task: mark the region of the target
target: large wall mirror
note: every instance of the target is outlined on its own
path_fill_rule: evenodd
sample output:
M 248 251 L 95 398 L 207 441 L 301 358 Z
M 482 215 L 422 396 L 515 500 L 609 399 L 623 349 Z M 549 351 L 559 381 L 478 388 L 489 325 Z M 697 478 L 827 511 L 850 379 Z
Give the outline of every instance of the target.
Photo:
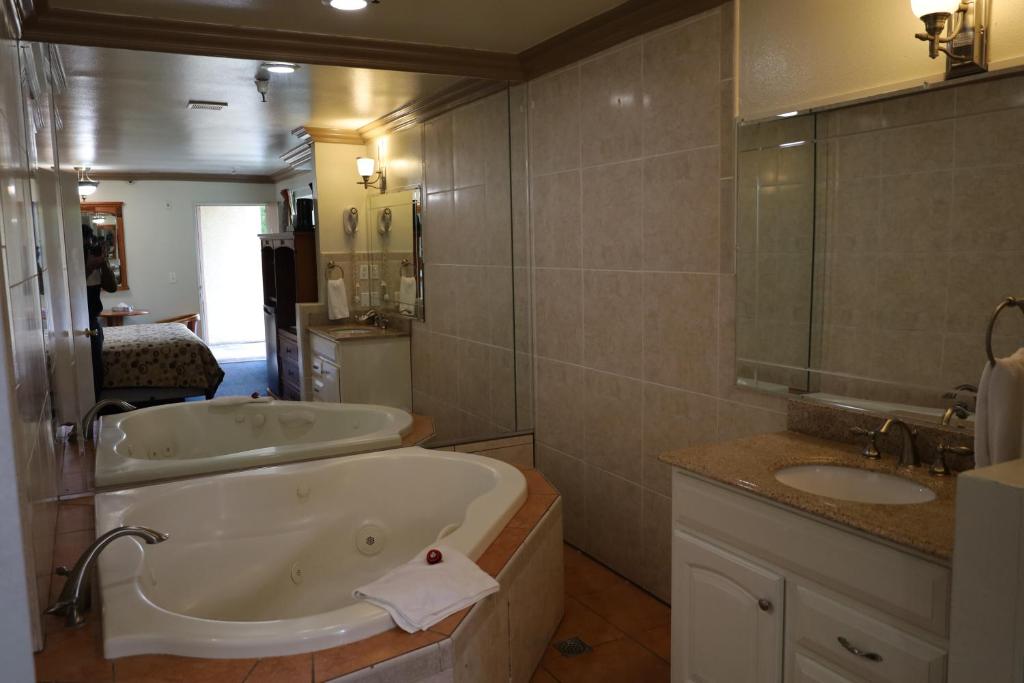
M 99 243 L 104 244 L 105 255 L 117 281 L 119 291 L 125 291 L 129 289 L 127 256 L 125 248 L 125 231 L 122 202 L 107 202 L 103 203 L 81 203 L 82 223 L 91 227 Z
M 1024 75 L 932 90 L 812 114 L 741 124 L 737 135 L 737 381 L 742 385 L 907 414 L 924 421 L 941 420 L 952 401 L 964 399 L 962 385 L 976 385 L 987 360 L 985 334 L 992 311 L 1005 297 L 1024 295 L 1024 226 L 1022 222 L 1024 167 L 1008 141 L 1019 138 L 1024 112 Z M 1024 344 L 1024 316 L 1005 314 L 998 319 L 992 341 L 995 356 L 1008 355 Z

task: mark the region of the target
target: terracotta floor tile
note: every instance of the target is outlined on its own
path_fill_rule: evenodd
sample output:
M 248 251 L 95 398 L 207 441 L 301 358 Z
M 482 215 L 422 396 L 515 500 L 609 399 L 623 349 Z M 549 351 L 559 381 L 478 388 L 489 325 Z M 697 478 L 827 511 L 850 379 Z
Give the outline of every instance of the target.
M 543 668 L 561 683 L 653 683 L 668 682 L 670 675 L 669 664 L 631 639 L 625 638 L 598 645 L 591 652 L 575 657 L 564 657 L 550 646 L 543 657 Z
M 671 655 L 671 629 L 670 625 L 665 625 L 640 633 L 634 637 L 639 643 L 647 648 L 666 661 L 670 661 Z
M 670 624 L 670 608 L 639 588 L 624 581 L 620 584 L 595 593 L 579 596 L 581 602 L 630 636 L 635 637 L 646 631 Z
M 589 645 L 594 646 L 624 637 L 624 633 L 592 610 L 570 596 L 566 596 L 564 616 L 552 639 L 552 643 L 574 637 L 579 637 Z
M 444 635 L 430 631 L 423 631 L 412 634 L 407 633 L 397 628 L 385 632 L 358 642 L 314 653 L 314 680 L 319 683 L 359 670 L 371 665 L 421 648 L 445 639 Z
M 105 683 L 114 680 L 112 663 L 103 659 L 100 630 L 95 622 L 88 622 L 83 627 L 75 629 L 55 629 L 46 635 L 45 649 L 35 655 L 36 676 L 38 681 L 66 683 Z
M 245 680 L 245 683 L 311 683 L 313 676 L 313 655 L 312 653 L 283 657 L 267 658 L 259 661 Z
M 119 659 L 114 661 L 116 683 L 243 683 L 258 661 L 254 659 L 235 659 L 225 660 L 203 659 L 161 655 L 143 655 Z
M 530 680 L 530 683 L 559 683 L 556 679 L 541 666 L 538 666 L 538 668 L 534 673 Z
M 607 589 L 627 582 L 624 579 L 602 565 L 591 559 L 579 551 L 566 545 L 564 555 L 565 577 L 566 594 L 576 597 Z
M 94 527 L 94 509 L 92 505 L 67 505 L 62 503 L 58 509 L 57 525 L 56 530 L 58 534 L 76 531 L 87 530 L 91 531 Z

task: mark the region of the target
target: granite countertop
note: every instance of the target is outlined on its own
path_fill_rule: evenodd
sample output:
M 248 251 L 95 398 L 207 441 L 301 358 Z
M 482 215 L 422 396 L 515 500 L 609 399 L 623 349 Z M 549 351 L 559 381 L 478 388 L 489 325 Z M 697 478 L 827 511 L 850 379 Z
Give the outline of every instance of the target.
M 338 324 L 334 325 L 309 326 L 309 332 L 334 342 L 399 337 L 406 337 L 410 335 L 406 332 L 393 329 L 382 330 L 376 326 L 357 324 Z
M 859 447 L 793 432 L 780 432 L 720 443 L 696 446 L 663 454 L 659 458 L 666 463 L 709 480 L 731 486 L 786 506 L 860 531 L 948 562 L 952 557 L 954 534 L 956 477 L 932 477 L 924 465 L 912 471 L 898 470 L 892 454 L 884 454 L 881 460 L 868 460 L 861 456 Z M 845 501 L 803 492 L 780 483 L 773 477 L 776 471 L 785 467 L 808 464 L 840 465 L 901 476 L 928 487 L 936 493 L 936 499 L 927 503 L 904 505 L 871 504 Z

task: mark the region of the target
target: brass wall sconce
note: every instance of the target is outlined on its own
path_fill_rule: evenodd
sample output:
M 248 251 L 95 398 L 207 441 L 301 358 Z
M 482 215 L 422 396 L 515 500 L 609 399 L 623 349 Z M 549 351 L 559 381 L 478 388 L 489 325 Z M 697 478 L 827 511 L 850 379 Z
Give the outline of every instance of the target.
M 987 71 L 987 32 L 989 0 L 911 0 L 912 11 L 925 24 L 925 31 L 916 34 L 917 38 L 928 43 L 930 57 L 935 60 L 941 52 L 947 57 L 946 77 L 951 78 Z
M 366 189 L 373 187 L 379 189 L 380 193 L 385 193 L 387 188 L 386 176 L 386 172 L 383 168 L 376 170 L 376 162 L 373 158 L 367 157 L 359 157 L 356 159 L 357 171 L 362 180 L 356 182 L 361 185 Z

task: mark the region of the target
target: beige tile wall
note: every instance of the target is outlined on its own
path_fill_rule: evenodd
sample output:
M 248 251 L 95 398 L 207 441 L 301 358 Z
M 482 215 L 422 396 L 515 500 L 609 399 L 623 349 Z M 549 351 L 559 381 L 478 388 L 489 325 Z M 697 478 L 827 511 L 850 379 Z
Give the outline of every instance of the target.
M 534 268 L 537 465 L 563 493 L 566 539 L 667 601 L 670 590 L 670 468 L 656 459 L 662 451 L 703 442 L 786 428 L 783 401 L 735 388 L 735 242 L 733 212 L 733 7 L 731 3 L 687 21 L 659 30 L 529 83 L 529 155 Z
M 0 239 L 3 255 L 3 284 L 5 299 L 4 342 L 13 356 L 13 387 L 9 387 L 4 409 L 10 411 L 16 423 L 11 444 L 15 455 L 30 600 L 34 602 L 33 623 L 36 648 L 42 646 L 38 612 L 47 604 L 56 520 L 57 458 L 47 350 L 57 332 L 48 328 L 44 312 L 50 308 L 50 298 L 40 294 L 40 283 L 46 276 L 45 249 L 41 273 L 36 264 L 36 247 L 43 248 L 43 237 L 60 227 L 43 224 L 43 217 L 56 215 L 56 207 L 32 207 L 42 196 L 57 197 L 48 103 L 48 93 L 42 91 L 30 106 L 39 108 L 41 128 L 28 135 L 19 74 L 19 54 L 28 55 L 28 50 L 20 50 L 12 40 L 0 40 Z M 44 194 L 41 182 L 54 184 Z M 37 220 L 38 236 L 33 232 L 33 222 Z M 45 89 L 45 77 L 40 80 Z
M 984 361 L 984 333 L 990 311 L 1006 296 L 1024 296 L 1024 192 L 1024 76 L 1016 76 L 913 95 L 830 112 L 820 116 L 819 179 L 828 185 L 826 218 L 819 230 L 825 240 L 822 369 L 862 378 L 822 378 L 822 389 L 842 394 L 927 405 L 942 405 L 941 390 L 963 383 L 977 383 Z M 1024 336 L 1024 318 L 1011 310 L 996 328 L 995 350 L 1004 356 L 1019 347 Z
M 425 199 L 424 214 L 424 257 L 426 264 L 426 322 L 413 324 L 413 411 L 434 417 L 436 430 L 435 442 L 490 437 L 517 429 L 515 331 L 513 294 L 509 95 L 503 91 L 427 122 L 423 127 Z

